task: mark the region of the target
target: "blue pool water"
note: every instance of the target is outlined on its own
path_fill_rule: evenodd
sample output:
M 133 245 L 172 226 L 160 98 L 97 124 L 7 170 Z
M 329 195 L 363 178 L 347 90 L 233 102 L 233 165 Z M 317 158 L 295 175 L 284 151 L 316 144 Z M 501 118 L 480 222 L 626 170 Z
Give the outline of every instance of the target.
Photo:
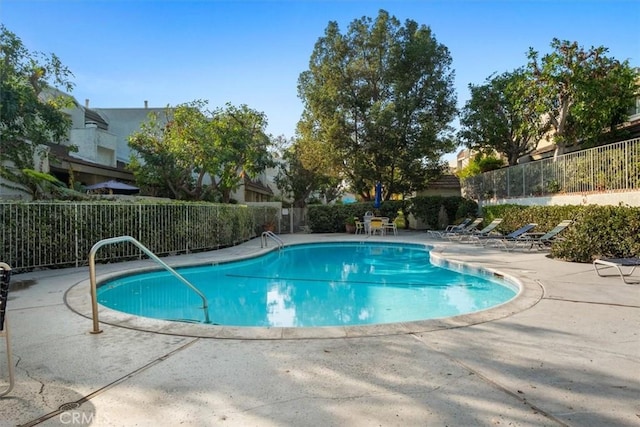
M 308 327 L 362 325 L 414 321 L 446 317 L 483 310 L 510 300 L 517 294 L 515 288 L 488 274 L 459 272 L 431 265 L 429 251 L 422 245 L 371 242 L 367 243 L 335 243 L 295 245 L 251 259 L 214 265 L 184 268 L 177 271 L 206 295 L 211 324 L 238 326 Z M 98 300 L 102 305 L 130 314 L 167 320 L 203 322 L 202 298 L 167 272 L 160 271 L 121 277 L 102 284 L 98 289 Z

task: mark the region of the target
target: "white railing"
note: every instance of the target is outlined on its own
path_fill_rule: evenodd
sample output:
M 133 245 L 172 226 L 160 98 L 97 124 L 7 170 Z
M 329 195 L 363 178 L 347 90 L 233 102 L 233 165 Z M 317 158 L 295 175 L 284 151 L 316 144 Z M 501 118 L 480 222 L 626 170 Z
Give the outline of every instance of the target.
M 640 138 L 625 141 L 562 155 L 555 159 L 546 159 L 492 171 L 462 180 L 463 193 L 467 196 L 475 199 L 533 197 L 557 194 L 588 193 L 615 191 L 640 191 Z
M 126 235 L 134 237 L 158 256 L 162 256 L 206 251 L 235 245 L 259 236 L 258 228 L 267 219 L 277 217 L 279 210 L 271 207 L 193 203 L 124 203 L 116 201 L 103 202 L 8 202 L 0 203 L 0 252 L 3 258 L 17 273 L 29 269 L 59 266 L 68 267 L 87 266 L 87 255 L 94 242 L 113 236 Z M 95 259 L 100 262 L 139 259 L 142 255 L 136 248 L 126 244 L 118 244 L 102 249 Z

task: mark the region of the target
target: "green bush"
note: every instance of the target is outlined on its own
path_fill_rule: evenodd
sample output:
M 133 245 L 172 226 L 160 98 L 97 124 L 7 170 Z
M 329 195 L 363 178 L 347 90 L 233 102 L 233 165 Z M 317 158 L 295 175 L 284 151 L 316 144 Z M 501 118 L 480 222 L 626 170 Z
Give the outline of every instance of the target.
M 590 262 L 599 257 L 625 257 L 640 256 L 640 208 L 625 206 L 599 206 L 595 205 L 581 206 L 576 205 L 550 206 L 497 205 L 484 207 L 485 222 L 498 218 L 504 218 L 497 230 L 503 233 L 509 233 L 519 228 L 524 224 L 533 222 L 538 224 L 533 231 L 538 232 L 546 232 L 552 229 L 560 222 L 567 219 L 575 220 L 573 224 L 563 231 L 559 238 L 551 247 L 551 256 L 565 261 L 578 262 Z
M 640 257 L 640 208 L 625 206 L 604 206 L 590 205 L 582 208 L 577 211 L 576 222 L 562 234 L 563 239 L 557 242 L 552 246 L 551 253 L 553 257 L 568 261 L 579 262 L 590 262 L 599 257 Z
M 432 229 L 438 229 L 442 228 L 439 220 L 441 209 L 445 210 L 446 218 L 442 221 L 449 224 L 457 222 L 466 217 L 476 217 L 478 214 L 478 206 L 475 201 L 457 196 L 446 197 L 442 196 L 422 196 L 411 199 L 411 204 L 409 210 L 412 215 L 426 224 L 427 228 Z
M 374 209 L 372 202 L 366 202 L 347 204 L 325 205 L 308 205 L 308 222 L 310 227 L 314 233 L 328 233 L 345 232 L 345 225 L 348 217 L 356 217 L 362 219 L 366 212 L 370 212 L 377 216 L 389 217 L 392 220 L 396 218 L 401 211 L 406 217 L 406 207 L 409 201 L 388 200 L 390 201 L 384 201 L 379 209 Z
M 486 223 L 490 222 L 497 218 L 502 218 L 503 222 L 497 227 L 497 231 L 507 234 L 518 229 L 528 223 L 534 223 L 538 224 L 533 232 L 546 232 L 552 229 L 560 222 L 567 219 L 575 220 L 582 207 L 574 205 L 554 206 L 528 206 L 507 204 L 505 205 L 487 206 L 483 207 L 484 218 Z
M 197 202 L 163 202 L 94 201 L 88 202 L 14 202 L 0 203 L 0 222 L 5 232 L 1 234 L 2 261 L 8 263 L 17 271 L 46 267 L 61 267 L 87 265 L 88 255 L 93 245 L 102 239 L 128 235 L 136 239 L 158 256 L 209 250 L 234 245 L 252 238 L 263 231 L 256 229 L 256 224 L 262 224 L 267 218 L 278 218 L 278 209 L 270 206 L 258 206 L 226 205 Z M 140 258 L 141 251 L 129 243 L 104 245 L 96 254 L 96 261 L 117 261 Z

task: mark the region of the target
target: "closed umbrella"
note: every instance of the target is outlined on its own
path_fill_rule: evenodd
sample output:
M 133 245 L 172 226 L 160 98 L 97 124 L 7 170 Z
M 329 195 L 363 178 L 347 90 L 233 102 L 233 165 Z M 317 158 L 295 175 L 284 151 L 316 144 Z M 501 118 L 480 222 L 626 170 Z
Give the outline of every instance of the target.
M 375 194 L 374 205 L 373 205 L 375 209 L 379 209 L 381 205 L 382 201 L 382 186 L 381 182 L 377 181 L 375 188 Z

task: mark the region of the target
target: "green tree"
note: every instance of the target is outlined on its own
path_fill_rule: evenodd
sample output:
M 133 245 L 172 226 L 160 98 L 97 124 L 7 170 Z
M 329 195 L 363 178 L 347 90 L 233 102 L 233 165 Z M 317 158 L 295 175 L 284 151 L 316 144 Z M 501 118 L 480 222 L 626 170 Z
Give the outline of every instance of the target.
M 472 150 L 485 153 L 496 152 L 505 156 L 509 165 L 515 165 L 520 157 L 532 151 L 546 129 L 539 125 L 539 118 L 535 110 L 531 106 L 531 101 L 524 90 L 526 77 L 522 69 L 489 77 L 483 85 L 469 85 L 471 96 L 462 110 L 460 119 L 461 129 L 458 133 L 458 138 Z
M 468 165 L 456 173 L 459 178 L 464 179 L 479 175 L 489 171 L 498 169 L 504 166 L 504 163 L 502 159 L 492 156 L 486 156 L 481 153 L 479 153 L 471 159 Z
M 141 130 L 129 136 L 129 146 L 134 150 L 129 167 L 133 171 L 139 185 L 155 190 L 155 194 L 189 200 L 219 200 L 229 203 L 231 192 L 241 185 L 245 176 L 254 177 L 272 164 L 269 152 L 270 140 L 265 131 L 267 122 L 264 115 L 245 106 L 235 107 L 230 105 L 212 112 L 206 109 L 207 101 L 197 100 L 166 109 L 164 119 L 152 113 L 148 121 L 141 126 Z
M 73 85 L 69 80 L 72 74 L 56 55 L 29 51 L 15 34 L 6 29 L 5 25 L 0 25 L 0 176 L 6 180 L 3 186 L 27 192 L 34 198 L 49 197 L 52 188 L 51 183 L 55 181 L 51 175 L 39 172 L 49 155 L 47 144 L 58 143 L 67 140 L 70 120 L 62 110 L 71 105 L 73 99 L 57 90 L 72 91 Z
M 526 85 L 534 107 L 540 118 L 540 126 L 553 130 L 553 139 L 557 146 L 556 155 L 563 154 L 566 147 L 583 142 L 591 142 L 598 139 L 604 132 L 623 122 L 637 92 L 637 82 L 638 74 L 629 66 L 628 61 L 621 62 L 605 55 L 609 50 L 604 47 L 592 47 L 587 51 L 575 42 L 563 41 L 554 38 L 550 46 L 555 50 L 539 59 L 537 52 L 530 48 L 528 55 L 527 73 L 529 80 Z
M 450 124 L 456 112 L 450 56 L 446 47 L 437 42 L 430 29 L 411 20 L 407 20 L 404 25 L 382 9 L 375 20 L 365 17 L 352 21 L 346 34 L 341 33 L 336 22 L 330 22 L 323 37 L 318 40 L 311 55 L 308 70 L 301 73 L 298 82 L 298 93 L 304 104 L 304 110 L 298 128 L 302 143 L 308 146 L 302 158 L 306 168 L 311 164 L 320 165 L 337 179 L 345 179 L 354 191 L 365 200 L 372 200 L 375 182 L 380 180 L 384 184 L 386 200 L 392 194 L 407 194 L 425 187 L 429 181 L 439 175 L 443 166 L 440 160 L 442 155 L 455 149 Z
M 272 144 L 270 138 L 266 133 L 267 121 L 264 113 L 256 111 L 245 105 L 238 107 L 227 104 L 225 108 L 217 112 L 211 122 L 213 139 L 210 154 L 214 156 L 209 158 L 210 167 L 208 171 L 214 181 L 214 185 L 221 193 L 223 202 L 229 202 L 231 191 L 235 190 L 243 183 L 245 175 L 251 178 L 255 178 L 267 168 L 275 165 L 269 150 Z
M 301 153 L 304 147 L 300 144 L 299 140 L 295 140 L 287 146 L 283 147 L 282 161 L 278 163 L 278 172 L 275 178 L 276 185 L 285 193 L 290 195 L 293 199 L 293 207 L 305 207 L 312 194 L 315 192 L 325 194 L 331 199 L 332 190 L 340 189 L 339 181 L 324 172 L 321 165 L 311 163 L 312 167 L 308 168 L 303 164 Z
M 128 167 L 133 173 L 137 184 L 148 194 L 158 197 L 166 197 L 183 200 L 190 200 L 194 190 L 196 181 L 192 171 L 193 163 L 185 160 L 172 150 L 170 143 L 170 133 L 168 125 L 172 121 L 173 110 L 169 106 L 162 115 L 154 112 L 150 113 L 148 121 L 142 124 L 140 130 L 130 135 L 128 143 L 133 150 Z

